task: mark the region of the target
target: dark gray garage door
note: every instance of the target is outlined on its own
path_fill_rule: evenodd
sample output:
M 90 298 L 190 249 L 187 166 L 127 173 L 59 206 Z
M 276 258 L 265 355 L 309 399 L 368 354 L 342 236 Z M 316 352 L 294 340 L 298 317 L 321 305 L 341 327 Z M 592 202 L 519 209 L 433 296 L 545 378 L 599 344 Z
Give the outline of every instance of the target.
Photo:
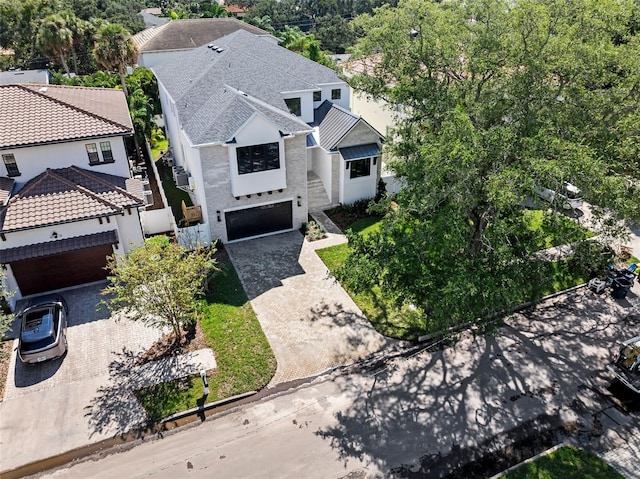
M 105 279 L 108 273 L 105 269 L 107 256 L 113 253 L 112 245 L 104 245 L 61 254 L 9 263 L 23 295 L 28 295 Z
M 292 202 L 289 201 L 250 208 L 225 213 L 225 217 L 228 240 L 235 240 L 270 233 L 292 229 Z

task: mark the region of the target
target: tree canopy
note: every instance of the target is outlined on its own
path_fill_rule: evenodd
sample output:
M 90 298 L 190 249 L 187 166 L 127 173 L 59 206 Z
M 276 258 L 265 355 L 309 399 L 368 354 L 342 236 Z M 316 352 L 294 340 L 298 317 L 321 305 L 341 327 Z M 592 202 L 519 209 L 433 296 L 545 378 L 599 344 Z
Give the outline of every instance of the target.
M 115 71 L 120 75 L 122 89 L 128 97 L 128 93 L 125 80 L 125 70 L 127 66 L 132 66 L 137 63 L 138 49 L 129 32 L 121 25 L 108 23 L 100 27 L 95 36 L 95 44 L 93 52 L 97 62 L 101 65 L 108 71 Z
M 198 316 L 198 297 L 202 295 L 210 272 L 216 269 L 215 262 L 212 258 L 214 250 L 209 248 L 201 248 L 190 252 L 178 244 L 170 241 L 167 237 L 159 236 L 147 239 L 143 245 L 131 250 L 123 257 L 111 256 L 108 261 L 110 283 L 103 291 L 107 304 L 112 312 L 122 312 L 130 318 L 161 329 L 171 327 L 177 341 L 181 339 L 181 330 L 186 329 L 195 324 Z
M 395 8 L 385 6 L 354 21 L 355 30 L 364 34 L 356 45 L 357 54 L 368 59 L 370 71 L 353 79 L 355 88 L 404 108 L 387 150 L 396 160 L 391 167 L 405 183 L 378 235 L 351 239 L 354 253 L 338 277 L 360 290 L 378 283 L 394 293 L 398 302 L 418 307 L 439 327 L 503 310 L 524 294 L 531 299 L 538 296 L 549 279 L 539 257 L 534 255 L 524 233 L 523 205 L 548 208 L 537 202 L 536 189 L 545 187 L 560 191 L 566 180 L 580 187 L 594 214 L 593 228 L 605 239 L 621 234 L 619 220 L 640 218 L 640 197 L 637 186 L 638 169 L 640 46 L 633 27 L 633 0 L 505 0 L 447 1 L 404 0 Z M 558 228 L 557 210 L 545 227 Z

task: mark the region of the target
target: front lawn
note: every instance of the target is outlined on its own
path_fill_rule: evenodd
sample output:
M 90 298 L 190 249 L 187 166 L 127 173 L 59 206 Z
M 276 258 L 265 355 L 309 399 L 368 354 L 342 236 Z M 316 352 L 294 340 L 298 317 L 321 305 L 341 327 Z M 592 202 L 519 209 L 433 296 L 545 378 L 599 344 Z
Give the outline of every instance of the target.
M 531 462 L 522 465 L 504 475 L 502 479 L 624 479 L 624 477 L 616 471 L 608 464 L 597 457 L 583 450 L 566 445 L 547 455 L 542 456 Z
M 400 310 L 378 286 L 369 290 L 356 293 L 347 288 L 347 291 L 377 331 L 387 336 L 402 339 L 415 340 L 419 336 L 427 332 L 424 319 L 410 310 Z M 562 217 L 556 220 L 561 224 L 555 224 L 547 231 L 540 231 L 550 220 L 546 212 L 539 210 L 526 210 L 524 214 L 526 227 L 529 231 L 525 233 L 531 238 L 537 238 L 537 242 L 532 242 L 532 250 L 550 247 L 559 244 L 560 233 L 564 234 L 568 232 L 572 242 L 589 236 L 590 232 L 568 218 Z M 547 269 L 546 277 L 551 278 L 550 287 L 542 293 L 548 295 L 586 282 L 588 278 L 565 260 L 542 265 Z M 349 244 L 342 244 L 315 251 L 329 269 L 333 273 L 345 262 L 349 254 Z M 378 217 L 368 216 L 359 218 L 347 228 L 356 233 L 366 235 L 379 231 L 381 219 Z M 530 299 L 523 296 L 516 305 L 525 302 Z
M 212 290 L 201 303 L 202 309 L 201 327 L 208 346 L 213 349 L 218 369 L 208 372 L 208 380 L 210 393 L 206 400 L 211 402 L 227 398 L 247 391 L 258 390 L 266 386 L 276 370 L 276 362 L 275 357 L 232 265 L 228 259 L 219 263 L 221 270 L 212 280 Z M 174 413 L 195 407 L 201 403 L 203 386 L 199 375 L 165 383 L 136 391 L 136 396 L 152 420 L 158 420 Z

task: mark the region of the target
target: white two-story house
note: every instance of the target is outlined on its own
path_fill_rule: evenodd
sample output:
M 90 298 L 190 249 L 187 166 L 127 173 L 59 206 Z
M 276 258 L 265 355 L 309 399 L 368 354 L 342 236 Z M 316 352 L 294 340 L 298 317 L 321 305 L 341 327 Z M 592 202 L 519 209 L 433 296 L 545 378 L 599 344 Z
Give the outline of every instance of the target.
M 115 252 L 124 253 L 143 241 L 138 209 L 144 205 L 141 181 L 131 179 L 125 138 L 134 134 L 125 97 L 121 90 L 45 85 L 5 85 L 0 87 L 0 208 L 0 261 L 6 268 L 5 286 L 15 293 L 12 302 L 24 296 L 104 279 L 107 256 Z
M 181 177 L 187 176 L 190 194 L 194 203 L 202 207 L 203 219 L 209 226 L 210 240 L 232 241 L 299 228 L 308 218 L 309 209 L 341 202 L 348 203 L 375 196 L 379 167 L 378 157 L 382 140 L 381 135 L 360 118 L 349 112 L 350 88 L 334 71 L 246 31 L 240 30 L 182 55 L 179 60 L 152 67 L 158 81 L 165 124 L 176 168 L 181 168 Z M 318 206 L 310 205 L 308 199 L 308 178 L 321 181 L 324 198 Z

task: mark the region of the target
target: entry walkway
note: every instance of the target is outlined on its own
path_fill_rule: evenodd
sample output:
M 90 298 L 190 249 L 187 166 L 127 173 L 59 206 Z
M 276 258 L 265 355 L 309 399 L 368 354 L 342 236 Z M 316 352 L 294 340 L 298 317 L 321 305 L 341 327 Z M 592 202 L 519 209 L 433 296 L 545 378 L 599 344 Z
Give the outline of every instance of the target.
M 227 250 L 275 355 L 278 364 L 276 373 L 269 386 L 295 379 L 313 376 L 330 368 L 355 362 L 398 342 L 378 334 L 350 297 L 336 281 L 329 276 L 329 271 L 317 255 L 314 249 L 345 241 L 337 235 L 330 235 L 329 239 L 308 243 L 298 231 L 226 245 Z

